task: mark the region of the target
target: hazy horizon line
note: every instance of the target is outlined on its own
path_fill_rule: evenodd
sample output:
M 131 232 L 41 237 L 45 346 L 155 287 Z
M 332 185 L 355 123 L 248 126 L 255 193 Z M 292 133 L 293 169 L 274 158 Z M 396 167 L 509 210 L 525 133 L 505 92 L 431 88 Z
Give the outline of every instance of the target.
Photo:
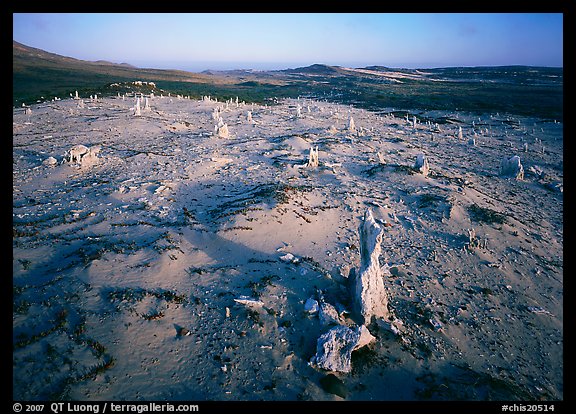
M 430 64 L 400 64 L 367 63 L 353 62 L 348 63 L 300 62 L 285 63 L 267 62 L 203 62 L 169 63 L 159 63 L 155 64 L 151 63 L 139 62 L 132 63 L 128 62 L 116 63 L 119 64 L 129 64 L 139 69 L 180 70 L 195 73 L 200 73 L 206 71 L 273 71 L 286 70 L 319 65 L 347 68 L 364 68 L 372 66 L 379 66 L 394 69 L 408 69 L 415 70 L 455 68 L 498 67 L 531 67 L 554 68 L 563 69 L 563 65 L 526 64 L 520 63 L 490 64 L 457 64 L 447 65 L 428 63 Z

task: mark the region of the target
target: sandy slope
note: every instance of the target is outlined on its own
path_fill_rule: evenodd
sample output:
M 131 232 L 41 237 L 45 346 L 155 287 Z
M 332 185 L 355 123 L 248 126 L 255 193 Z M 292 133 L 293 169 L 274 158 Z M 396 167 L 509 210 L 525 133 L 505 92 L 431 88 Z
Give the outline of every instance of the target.
M 328 374 L 309 365 L 319 335 L 326 330 L 315 316 L 304 313 L 304 301 L 322 289 L 328 302 L 350 310 L 350 295 L 345 285 L 350 269 L 359 267 L 358 226 L 367 207 L 386 225 L 381 260 L 393 274 L 385 282 L 392 310 L 405 326 L 401 336 L 371 325 L 377 343 L 354 353 L 352 373 L 338 375 L 347 390 L 347 400 L 494 399 L 563 399 L 563 194 L 551 185 L 563 179 L 563 124 L 491 113 L 480 117 L 461 113 L 413 113 L 422 121 L 414 128 L 401 117 L 322 102 L 286 100 L 273 107 L 161 97 L 151 99 L 152 110 L 133 117 L 134 98 L 103 98 L 80 109 L 72 99 L 33 106 L 30 116 L 17 107 L 13 121 L 13 369 L 13 398 L 29 400 L 48 398 L 135 400 L 338 400 L 343 398 L 324 390 L 319 380 Z M 76 144 L 103 146 L 97 164 L 81 168 L 62 161 L 65 151 Z M 519 154 L 527 174 L 522 181 L 498 176 L 501 158 Z M 219 105 L 232 137 L 215 137 L 212 110 Z M 419 152 L 427 155 L 431 170 L 427 178 L 411 169 Z M 303 168 L 310 146 L 319 146 L 320 168 Z M 243 295 L 258 298 L 264 306 L 252 307 L 233 301 Z M 438 133 L 425 121 L 448 117 Z M 350 115 L 361 133 L 347 131 Z M 52 167 L 42 164 L 51 155 L 60 162 Z M 289 252 L 297 258 L 293 262 L 279 259 Z M 537 165 L 545 174 L 538 176 L 528 170 Z M 463 127 L 464 141 L 456 138 L 458 125 Z M 353 323 L 353 315 L 343 314 L 343 323 Z M 467 142 L 476 130 L 476 147 Z M 302 106 L 302 117 L 296 118 L 296 105 Z M 469 228 L 477 235 L 470 246 Z M 245 120 L 250 109 L 255 123 Z M 378 163 L 377 151 L 387 164 Z

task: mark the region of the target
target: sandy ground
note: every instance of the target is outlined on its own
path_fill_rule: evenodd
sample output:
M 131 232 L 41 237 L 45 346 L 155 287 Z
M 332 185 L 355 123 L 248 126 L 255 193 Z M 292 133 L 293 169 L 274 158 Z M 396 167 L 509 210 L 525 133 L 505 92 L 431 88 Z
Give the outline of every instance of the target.
M 86 99 L 84 109 L 73 98 L 31 106 L 31 115 L 16 107 L 13 112 L 13 399 L 148 400 L 563 400 L 563 146 L 562 123 L 497 114 L 476 114 L 412 111 L 407 119 L 391 110 L 374 113 L 347 106 L 307 100 L 287 100 L 271 107 L 155 96 L 139 117 L 133 116 L 134 97 Z M 335 373 L 342 383 L 335 388 L 322 381 L 329 373 L 310 365 L 318 337 L 325 331 L 316 314 L 305 313 L 304 302 L 319 292 L 340 311 L 343 325 L 354 323 L 346 277 L 360 264 L 358 227 L 367 207 L 385 228 L 380 262 L 392 272 L 385 280 L 391 310 L 405 328 L 399 336 L 374 324 L 369 327 L 377 341 L 353 353 L 351 373 Z M 63 161 L 65 152 L 77 144 L 102 146 L 96 164 L 81 166 Z M 526 173 L 523 180 L 498 176 L 501 159 L 519 154 Z M 230 138 L 215 137 L 212 113 L 217 106 L 230 131 Z M 427 177 L 412 169 L 418 154 L 426 155 L 431 169 Z M 304 168 L 312 146 L 319 148 L 319 168 Z M 260 300 L 261 307 L 234 301 L 244 295 Z M 43 163 L 50 155 L 59 162 L 53 167 Z M 355 120 L 356 132 L 347 129 L 350 116 Z M 456 137 L 461 125 L 464 139 Z

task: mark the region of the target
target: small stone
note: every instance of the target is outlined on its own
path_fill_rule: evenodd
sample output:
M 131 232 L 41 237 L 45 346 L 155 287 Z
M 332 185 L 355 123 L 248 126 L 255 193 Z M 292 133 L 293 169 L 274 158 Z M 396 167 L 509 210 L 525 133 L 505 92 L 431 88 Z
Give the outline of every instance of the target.
M 280 257 L 280 260 L 287 263 L 298 263 L 299 261 L 300 260 L 290 253 L 288 253 L 285 255 Z
M 310 361 L 310 365 L 327 370 L 347 373 L 351 371 L 351 353 L 375 340 L 364 325 L 353 328 L 341 325 L 338 325 L 333 327 L 318 338 L 317 343 L 317 351 Z
M 535 306 L 528 306 L 527 308 L 530 312 L 538 314 L 552 315 L 550 312 L 541 307 Z
M 261 301 L 247 296 L 242 295 L 237 298 L 233 298 L 235 302 L 249 306 L 252 306 L 261 307 L 265 304 Z
M 318 301 L 317 301 L 311 297 L 309 298 L 308 298 L 304 305 L 304 310 L 310 314 L 311 314 L 315 313 L 319 311 L 319 306 Z
M 44 165 L 52 167 L 57 165 L 57 159 L 51 156 L 44 160 L 43 163 Z
M 319 308 L 319 316 L 320 324 L 323 326 L 334 324 L 339 324 L 340 320 L 339 319 L 339 314 L 334 306 L 325 302 L 321 302 Z
M 371 343 L 377 339 L 372 335 L 371 334 L 365 325 L 361 325 L 358 329 L 358 331 L 360 335 L 358 341 L 354 349 L 358 349 L 363 347 Z
M 436 331 L 440 331 L 442 328 L 442 324 L 435 318 L 430 318 L 429 321 L 430 323 Z
M 183 327 L 178 327 L 177 330 L 177 335 L 180 336 L 187 336 L 191 335 L 191 333 L 187 328 Z

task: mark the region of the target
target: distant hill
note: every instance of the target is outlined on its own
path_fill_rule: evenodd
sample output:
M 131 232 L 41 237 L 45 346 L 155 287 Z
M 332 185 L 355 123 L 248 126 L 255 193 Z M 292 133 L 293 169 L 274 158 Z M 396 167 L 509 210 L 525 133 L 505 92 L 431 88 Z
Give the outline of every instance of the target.
M 114 82 L 131 82 L 136 80 L 149 81 L 189 82 L 207 84 L 233 83 L 221 77 L 176 70 L 170 70 L 138 68 L 126 63 L 119 64 L 101 60 L 93 62 L 68 57 L 48 52 L 13 41 L 13 98 L 15 102 L 35 100 L 42 96 L 46 97 L 58 94 L 65 96 L 73 90 L 88 90 L 101 87 Z
M 32 67 L 47 67 L 45 68 L 59 67 L 64 68 L 64 67 L 88 68 L 93 65 L 95 71 L 96 67 L 104 65 L 108 66 L 124 68 L 130 68 L 137 69 L 136 67 L 127 63 L 121 63 L 119 64 L 103 60 L 100 60 L 92 62 L 64 56 L 49 52 L 13 41 L 13 70 L 18 71 Z
M 367 66 L 362 69 L 364 69 L 378 71 L 387 71 L 392 70 L 394 69 L 389 67 L 377 65 L 370 65 L 372 66 Z
M 314 64 L 309 66 L 290 69 L 281 70 L 280 72 L 289 73 L 305 74 L 328 75 L 332 75 L 339 74 L 339 67 L 335 66 L 331 66 L 322 64 Z
M 137 68 L 137 67 L 127 63 L 115 63 L 103 60 L 97 60 L 99 61 L 94 61 L 93 63 L 101 65 L 109 65 L 126 67 L 131 68 Z

